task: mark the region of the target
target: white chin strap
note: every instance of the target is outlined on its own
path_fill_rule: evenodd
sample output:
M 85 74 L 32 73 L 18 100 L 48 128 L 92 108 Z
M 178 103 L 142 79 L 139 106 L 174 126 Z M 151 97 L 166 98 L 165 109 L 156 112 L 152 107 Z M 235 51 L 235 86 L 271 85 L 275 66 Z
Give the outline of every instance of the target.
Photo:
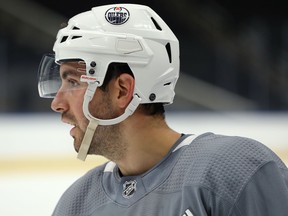
M 121 122 L 134 113 L 134 112 L 140 103 L 141 99 L 138 95 L 134 94 L 133 98 L 129 104 L 126 108 L 124 113 L 120 116 L 116 118 L 112 119 L 100 119 L 96 118 L 92 115 L 91 114 L 89 110 L 89 104 L 93 97 L 96 90 L 98 86 L 98 82 L 92 82 L 94 83 L 89 83 L 84 98 L 83 107 L 83 111 L 85 116 L 89 121 L 87 128 L 80 147 L 78 153 L 77 158 L 83 161 L 86 159 L 91 143 L 93 137 L 96 129 L 98 125 L 113 125 Z

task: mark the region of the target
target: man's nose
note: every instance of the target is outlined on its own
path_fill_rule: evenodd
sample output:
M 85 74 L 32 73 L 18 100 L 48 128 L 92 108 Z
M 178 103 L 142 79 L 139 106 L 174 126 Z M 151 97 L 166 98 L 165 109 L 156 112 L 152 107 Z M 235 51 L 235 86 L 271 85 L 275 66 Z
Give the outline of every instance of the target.
M 68 104 L 66 100 L 65 99 L 64 94 L 65 94 L 64 92 L 59 90 L 53 100 L 51 104 L 51 109 L 56 112 L 62 113 L 68 109 Z

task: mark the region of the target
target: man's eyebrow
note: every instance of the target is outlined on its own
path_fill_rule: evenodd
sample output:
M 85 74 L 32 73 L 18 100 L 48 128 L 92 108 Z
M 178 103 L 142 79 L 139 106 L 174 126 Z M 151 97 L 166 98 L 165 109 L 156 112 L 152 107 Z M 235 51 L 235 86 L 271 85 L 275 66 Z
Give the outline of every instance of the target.
M 69 76 L 80 77 L 81 73 L 75 70 L 64 70 L 61 74 L 61 78 L 64 79 L 65 79 Z

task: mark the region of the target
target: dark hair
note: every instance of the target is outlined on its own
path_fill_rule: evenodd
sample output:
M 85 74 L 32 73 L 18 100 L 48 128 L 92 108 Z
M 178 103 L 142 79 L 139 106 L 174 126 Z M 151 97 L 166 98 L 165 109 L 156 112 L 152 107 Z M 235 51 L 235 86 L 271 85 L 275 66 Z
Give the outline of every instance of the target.
M 102 85 L 99 88 L 103 91 L 108 91 L 108 84 L 111 80 L 120 76 L 121 74 L 126 73 L 130 75 L 134 78 L 133 72 L 132 71 L 127 63 L 110 63 L 108 67 L 106 75 Z M 165 114 L 165 111 L 163 103 L 148 103 L 146 104 L 140 104 L 139 107 L 142 112 L 147 115 L 151 115 L 160 116 L 163 118 L 165 117 L 164 112 Z
M 127 63 L 110 63 L 107 70 L 105 78 L 102 85 L 99 88 L 103 91 L 107 91 L 108 89 L 107 87 L 109 82 L 113 79 L 119 77 L 121 74 L 126 73 L 130 75 L 134 78 L 134 76 L 130 68 Z
M 164 120 L 165 116 L 165 111 L 163 103 L 150 103 L 146 104 L 140 104 L 140 109 L 143 110 L 144 113 L 148 115 L 159 116 L 163 118 Z

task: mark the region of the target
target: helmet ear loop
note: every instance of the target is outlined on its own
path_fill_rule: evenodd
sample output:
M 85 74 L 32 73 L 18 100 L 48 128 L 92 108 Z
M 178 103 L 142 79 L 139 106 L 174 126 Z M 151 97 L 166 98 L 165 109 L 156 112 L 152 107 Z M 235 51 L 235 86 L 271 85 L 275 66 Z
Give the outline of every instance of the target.
M 134 112 L 138 106 L 140 104 L 141 100 L 137 95 L 134 95 L 134 97 L 126 109 L 124 114 L 115 119 L 107 120 L 97 119 L 92 116 L 89 119 L 89 123 L 88 125 L 84 136 L 78 152 L 77 158 L 83 161 L 85 161 L 90 148 L 91 142 L 100 120 L 102 125 L 110 125 L 118 123 L 124 120 Z M 87 103 L 86 106 L 88 106 Z
M 85 161 L 86 158 L 89 151 L 90 145 L 96 129 L 98 125 L 111 125 L 119 123 L 123 121 L 128 117 L 133 114 L 136 109 L 141 102 L 141 98 L 136 94 L 134 94 L 133 98 L 130 102 L 128 106 L 126 108 L 124 113 L 118 117 L 113 119 L 100 119 L 96 118 L 90 113 L 89 108 L 89 104 L 93 97 L 96 91 L 99 84 L 96 80 L 94 82 L 90 80 L 90 82 L 86 81 L 88 82 L 88 86 L 85 93 L 84 97 L 83 106 L 83 112 L 85 116 L 89 121 L 87 128 L 80 147 L 78 153 L 77 158 L 83 161 Z M 90 78 L 85 75 L 82 75 L 81 77 L 83 81 Z

